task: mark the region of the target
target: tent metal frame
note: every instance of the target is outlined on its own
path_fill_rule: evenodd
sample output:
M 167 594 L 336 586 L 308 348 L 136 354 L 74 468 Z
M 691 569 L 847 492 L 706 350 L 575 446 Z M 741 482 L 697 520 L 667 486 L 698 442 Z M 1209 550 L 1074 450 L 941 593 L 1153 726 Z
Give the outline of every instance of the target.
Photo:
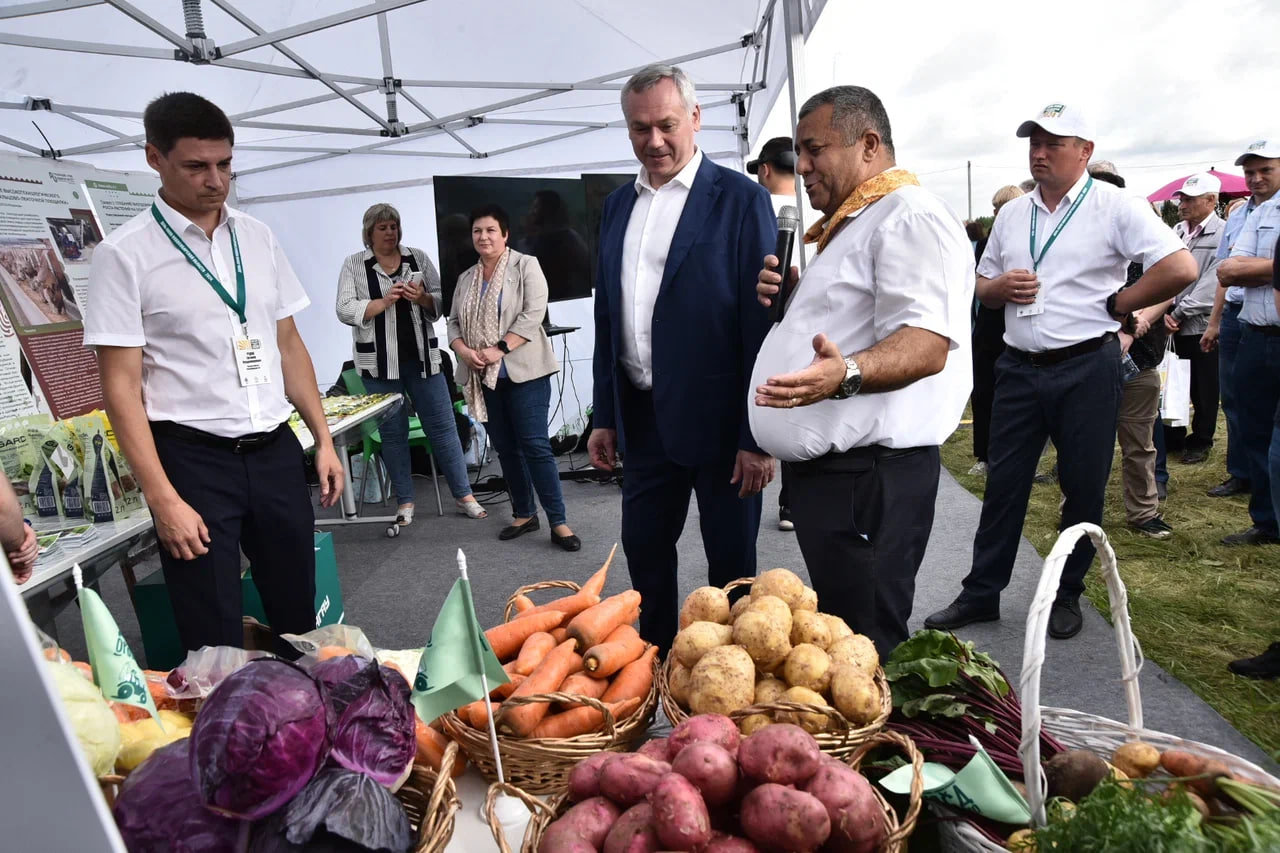
M 605 129 L 625 126 L 623 121 L 524 118 L 500 114 L 502 110 L 576 91 L 621 91 L 625 79 L 644 66 L 634 66 L 573 82 L 398 79 L 394 75 L 386 13 L 418 4 L 425 0 L 377 0 L 355 8 L 268 32 L 237 7 L 244 0 L 208 0 L 254 35 L 219 47 L 204 32 L 199 0 L 183 3 L 188 35 L 179 35 L 126 0 L 45 0 L 0 8 L 0 21 L 102 5 L 112 8 L 165 41 L 170 47 L 95 43 L 0 32 L 0 45 L 184 62 L 314 80 L 330 91 L 230 116 L 234 127 L 321 134 L 382 137 L 379 142 L 351 147 L 241 144 L 240 150 L 304 154 L 308 155 L 239 171 L 240 177 L 352 154 L 486 159 Z M 736 113 L 733 124 L 708 124 L 704 128 L 734 132 L 738 139 L 737 157 L 744 160 L 750 146 L 748 127 L 757 94 L 766 92 L 775 7 L 779 0 L 768 0 L 755 29 L 737 40 L 663 60 L 672 65 L 741 50 L 754 52 L 750 81 L 699 83 L 700 91 L 729 93 L 727 98 L 702 104 L 704 109 L 732 106 Z M 283 43 L 308 34 L 376 15 L 383 74 L 381 79 L 322 71 Z M 142 112 L 56 103 L 30 96 L 22 102 L 0 102 L 0 109 L 54 112 L 101 132 L 111 139 L 54 151 L 0 135 L 0 143 L 49 158 L 141 148 L 145 137 L 120 131 L 86 116 L 97 115 L 140 121 Z M 804 88 L 800 49 L 826 0 L 782 0 L 793 127 L 798 96 Z M 520 91 L 525 93 L 443 116 L 434 114 L 413 91 L 436 88 Z M 481 123 L 558 128 L 559 132 L 488 151 L 477 150 L 461 133 Z M 262 118 L 337 99 L 346 101 L 370 124 L 324 125 Z M 438 135 L 446 135 L 461 149 L 455 152 L 382 149 Z M 270 48 L 286 57 L 292 66 L 277 66 L 233 57 L 260 48 Z M 381 115 L 357 97 L 376 91 L 386 96 L 386 115 Z M 400 100 L 423 115 L 424 120 L 408 124 L 400 119 Z

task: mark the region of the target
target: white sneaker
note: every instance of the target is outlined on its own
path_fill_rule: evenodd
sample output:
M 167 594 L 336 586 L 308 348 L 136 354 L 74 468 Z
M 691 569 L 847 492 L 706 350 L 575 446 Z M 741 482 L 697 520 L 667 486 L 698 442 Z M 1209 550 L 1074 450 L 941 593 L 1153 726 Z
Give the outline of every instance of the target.
M 414 515 L 414 505 L 405 505 L 398 508 L 396 518 L 396 522 L 400 527 L 404 527 L 408 526 L 412 523 Z
M 985 476 L 988 472 L 988 466 L 986 462 L 978 461 L 969 469 L 968 474 L 971 476 Z

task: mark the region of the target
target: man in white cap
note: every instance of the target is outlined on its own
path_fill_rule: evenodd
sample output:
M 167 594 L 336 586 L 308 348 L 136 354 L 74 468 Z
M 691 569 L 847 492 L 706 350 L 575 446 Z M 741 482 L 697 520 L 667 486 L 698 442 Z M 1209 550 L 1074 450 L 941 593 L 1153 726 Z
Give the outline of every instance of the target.
M 1271 483 L 1280 476 L 1280 431 L 1275 428 L 1275 418 L 1280 406 L 1280 319 L 1270 285 L 1277 239 L 1280 229 L 1280 200 L 1273 192 L 1270 199 L 1258 205 L 1247 217 L 1227 256 L 1218 267 L 1218 280 L 1224 287 L 1239 286 L 1245 290 L 1240 314 L 1241 332 L 1233 376 L 1238 394 L 1236 402 L 1240 436 L 1250 473 L 1251 495 L 1249 510 L 1253 526 L 1222 538 L 1226 545 L 1280 544 L 1280 536 Z M 1251 190 L 1265 173 L 1270 183 L 1280 167 L 1280 141 L 1261 140 L 1252 144 L 1235 162 L 1244 168 Z
M 1201 349 L 1201 338 L 1206 328 L 1217 290 L 1218 249 L 1223 223 L 1216 211 L 1221 183 L 1217 177 L 1207 172 L 1189 176 L 1173 197 L 1179 208 L 1180 221 L 1175 227 L 1175 233 L 1182 239 L 1198 265 L 1199 277 L 1173 300 L 1172 308 L 1164 316 L 1164 325 L 1174 337 L 1174 345 L 1177 355 L 1190 361 L 1191 373 L 1190 396 L 1194 411 L 1190 436 L 1185 427 L 1164 427 L 1166 446 L 1169 452 L 1183 451 L 1182 464 L 1196 464 L 1204 462 L 1213 443 L 1218 417 L 1219 391 L 1217 351 Z
M 1101 523 L 1106 485 L 1111 466 L 1122 387 L 1120 328 L 1139 333 L 1132 312 L 1172 297 L 1195 279 L 1197 268 L 1191 255 L 1145 201 L 1090 176 L 1086 169 L 1094 148 L 1092 124 L 1075 104 L 1052 103 L 1016 129 L 1018 137 L 1029 138 L 1029 159 L 1036 190 L 1008 204 L 997 219 L 977 272 L 977 294 L 985 306 L 1005 308 L 1007 350 L 997 363 L 988 477 L 971 569 L 955 602 L 925 619 L 925 626 L 944 630 L 999 618 L 999 596 L 1011 577 L 1036 465 L 1047 437 L 1059 451 L 1059 482 L 1064 495 L 1061 527 L 1081 522 Z M 1083 625 L 1078 599 L 1095 549 L 1085 539 L 1068 559 L 1050 615 L 1049 635 L 1059 638 L 1073 637 Z M 1129 261 L 1142 263 L 1145 274 L 1121 292 Z

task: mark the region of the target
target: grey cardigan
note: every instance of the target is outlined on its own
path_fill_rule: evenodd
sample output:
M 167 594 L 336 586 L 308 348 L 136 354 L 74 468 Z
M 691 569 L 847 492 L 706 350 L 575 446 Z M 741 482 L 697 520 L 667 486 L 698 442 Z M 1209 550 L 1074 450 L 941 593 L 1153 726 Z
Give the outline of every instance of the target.
M 507 264 L 501 297 L 502 304 L 499 319 L 500 336 L 512 332 L 528 340 L 503 358 L 509 379 L 514 382 L 525 382 L 557 372 L 558 366 L 552 346 L 542 326 L 548 295 L 547 282 L 536 257 L 511 250 Z M 472 287 L 476 266 L 472 266 L 459 276 L 453 297 L 447 332 L 449 344 L 463 336 L 460 311 L 468 290 Z M 457 358 L 456 381 L 463 384 L 469 379 L 471 369 L 462 358 Z
M 1199 273 L 1196 281 L 1186 287 L 1175 299 L 1171 313 L 1180 324 L 1177 336 L 1202 335 L 1207 328 L 1208 318 L 1213 306 L 1215 292 L 1219 286 L 1216 273 L 1219 262 L 1217 255 L 1223 222 L 1215 213 L 1211 213 L 1204 222 L 1202 233 L 1194 240 L 1187 243 L 1187 247 L 1198 264 Z M 1178 222 L 1174 229 L 1179 238 L 1186 240 L 1187 227 L 1185 222 Z

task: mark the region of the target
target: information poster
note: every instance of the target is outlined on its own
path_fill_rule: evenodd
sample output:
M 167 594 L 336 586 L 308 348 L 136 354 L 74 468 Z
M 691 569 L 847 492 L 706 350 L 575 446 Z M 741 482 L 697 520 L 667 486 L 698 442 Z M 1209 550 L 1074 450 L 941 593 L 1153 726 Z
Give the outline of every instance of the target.
M 95 354 L 83 347 L 83 315 L 89 298 L 88 281 L 94 250 L 106 234 L 147 206 L 159 182 L 154 175 L 105 173 L 85 166 L 37 158 L 0 156 L 0 304 L 3 308 L 0 329 L 4 336 L 4 352 L 0 356 L 0 418 L 47 408 L 56 418 L 68 418 L 102 406 L 102 395 Z

